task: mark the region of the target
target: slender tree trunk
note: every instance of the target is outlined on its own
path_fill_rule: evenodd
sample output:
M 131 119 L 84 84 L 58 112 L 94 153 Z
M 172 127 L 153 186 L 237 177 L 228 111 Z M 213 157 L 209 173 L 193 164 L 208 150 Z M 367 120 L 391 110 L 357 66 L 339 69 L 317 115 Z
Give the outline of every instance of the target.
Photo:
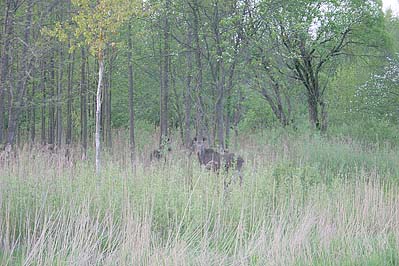
M 195 45 L 195 50 L 196 72 L 196 86 L 195 90 L 196 102 L 196 136 L 203 137 L 207 135 L 209 140 L 209 134 L 208 130 L 205 126 L 204 109 L 204 105 L 202 97 L 203 83 L 203 67 L 202 60 L 201 41 L 199 36 L 200 26 L 200 20 L 199 5 L 198 0 L 194 0 L 193 7 L 192 5 L 193 13 L 193 34 Z
M 50 76 L 51 82 L 50 86 L 49 99 L 48 110 L 49 108 L 48 129 L 48 144 L 53 145 L 55 142 L 55 105 L 54 101 L 55 95 L 55 88 L 56 84 L 55 79 L 55 70 L 54 61 L 54 57 L 52 54 L 52 57 L 50 61 Z
M 134 108 L 134 76 L 132 58 L 132 50 L 133 48 L 132 45 L 131 26 L 129 23 L 128 28 L 128 62 L 129 84 L 129 108 L 130 118 L 129 122 L 130 126 L 130 153 L 131 163 L 134 168 L 135 162 L 135 142 L 134 119 L 135 115 Z
M 87 83 L 87 76 L 86 72 L 87 62 L 87 57 L 86 52 L 84 47 L 82 47 L 81 50 L 81 55 L 82 59 L 81 64 L 81 80 L 80 84 L 81 106 L 81 139 L 82 155 L 82 159 L 85 160 L 87 156 Z
M 33 144 L 35 143 L 36 131 L 36 103 L 34 99 L 35 99 L 36 87 L 36 83 L 35 81 L 32 85 L 31 97 L 29 110 L 30 110 L 31 117 L 30 120 L 30 140 L 31 144 Z
M 177 92 L 176 83 L 176 76 L 175 69 L 173 69 L 171 59 L 170 62 L 170 67 L 169 67 L 171 75 L 170 74 L 171 86 L 174 96 L 174 105 L 177 116 L 177 121 L 176 121 L 174 126 L 175 128 L 179 128 L 180 137 L 183 145 L 185 141 L 184 136 L 184 118 L 183 109 L 181 105 L 180 104 L 181 101 L 179 93 Z
M 5 6 L 6 4 L 4 19 L 4 26 L 3 32 L 4 34 L 2 38 L 3 40 L 3 44 L 1 53 L 0 74 L 0 144 L 4 143 L 4 138 L 5 134 L 4 130 L 5 120 L 5 106 L 6 86 L 8 70 L 9 60 L 9 49 L 11 49 L 10 45 L 13 29 L 12 24 L 13 26 L 13 14 L 11 10 L 11 1 L 7 0 Z
M 186 83 L 186 91 L 184 100 L 185 106 L 185 127 L 184 131 L 185 137 L 184 142 L 186 147 L 189 147 L 191 144 L 191 134 L 190 129 L 191 123 L 192 97 L 191 93 L 193 64 L 192 63 L 192 52 L 187 50 L 186 55 L 187 66 Z M 190 26 L 188 26 L 187 37 L 188 48 L 192 46 L 192 42 L 193 36 Z
M 45 69 L 44 62 L 41 62 L 41 80 L 40 78 L 41 86 L 42 99 L 41 110 L 41 144 L 44 145 L 46 144 L 46 107 L 47 103 L 46 96 L 46 87 L 45 83 L 46 73 L 44 69 Z
M 13 98 L 16 101 L 11 103 L 11 108 L 10 108 L 8 130 L 7 145 L 13 145 L 15 138 L 16 132 L 18 125 L 21 109 L 24 105 L 24 98 L 26 91 L 26 84 L 29 79 L 30 74 L 28 54 L 28 46 L 30 42 L 31 26 L 32 18 L 33 0 L 29 0 L 25 25 L 24 36 L 24 44 L 22 52 L 21 63 L 21 69 L 20 73 L 16 92 Z
M 96 118 L 95 139 L 95 152 L 96 174 L 100 176 L 101 164 L 101 160 L 100 156 L 101 148 L 101 109 L 102 101 L 101 97 L 102 93 L 102 85 L 104 69 L 104 66 L 103 51 L 99 51 L 98 60 L 99 65 L 98 80 L 97 92 L 96 101 Z
M 72 142 L 72 106 L 73 102 L 72 93 L 73 78 L 74 70 L 74 61 L 75 53 L 70 53 L 69 55 L 68 70 L 68 74 L 67 95 L 67 120 L 66 141 L 66 145 L 69 146 Z
M 167 0 L 165 4 L 166 4 L 166 13 L 164 19 L 163 44 L 164 42 L 162 58 L 163 56 L 163 68 L 162 75 L 161 79 L 163 80 L 162 84 L 161 105 L 160 129 L 161 130 L 160 139 L 160 143 L 162 146 L 163 141 L 168 138 L 168 107 L 169 89 L 170 63 L 169 65 L 170 55 L 170 40 L 169 35 L 170 29 L 169 20 L 168 15 L 169 17 L 169 10 L 170 2 L 171 1 Z
M 322 133 L 325 133 L 327 131 L 328 125 L 328 118 L 327 107 L 326 103 L 322 100 L 320 100 L 320 104 L 321 116 L 320 121 L 321 119 L 321 127 L 320 129 Z
M 112 148 L 112 138 L 111 117 L 111 94 L 112 84 L 113 64 L 113 53 L 111 52 L 109 56 L 110 57 L 109 64 L 108 78 L 107 89 L 104 93 L 105 97 L 104 104 L 106 106 L 105 111 L 105 139 L 106 145 L 111 152 Z
M 223 150 L 225 148 L 224 131 L 224 121 L 223 117 L 224 105 L 225 83 L 225 68 L 223 59 L 223 55 L 222 40 L 219 26 L 220 20 L 219 7 L 217 3 L 214 8 L 215 8 L 215 14 L 214 31 L 217 51 L 216 52 L 218 57 L 216 65 L 216 74 L 215 72 L 217 90 L 218 92 L 216 104 L 216 119 L 218 140 L 219 148 Z
M 234 126 L 235 138 L 234 147 L 237 151 L 238 147 L 238 125 L 240 121 L 242 114 L 242 103 L 244 99 L 243 94 L 242 96 L 242 91 L 243 90 L 239 89 L 239 100 L 238 105 L 235 112 L 234 117 Z
M 56 112 L 57 118 L 56 128 L 57 136 L 56 141 L 58 149 L 59 148 L 61 148 L 62 142 L 62 132 L 63 128 L 62 123 L 62 95 L 63 69 L 63 65 L 64 57 L 62 52 L 62 48 L 59 49 L 61 49 L 59 57 L 59 72 L 57 78 L 58 83 L 57 86 L 57 108 Z
M 230 121 L 232 105 L 231 100 L 232 102 L 232 100 L 233 80 L 235 71 L 236 63 L 236 58 L 238 54 L 236 50 L 234 61 L 233 61 L 231 66 L 230 67 L 226 93 L 227 93 L 227 102 L 226 107 L 227 109 L 225 123 L 225 130 L 226 134 L 225 145 L 226 148 L 229 148 L 230 140 Z
M 106 125 L 106 120 L 107 116 L 106 111 L 107 113 L 107 105 L 108 101 L 107 100 L 108 82 L 107 78 L 107 73 L 104 73 L 103 75 L 102 88 L 102 92 L 101 97 L 102 101 L 101 108 L 101 120 L 100 124 L 101 134 L 101 140 L 103 144 L 104 142 L 104 146 L 105 148 L 107 144 L 106 141 L 106 136 L 107 132 L 106 131 L 107 129 L 105 125 Z

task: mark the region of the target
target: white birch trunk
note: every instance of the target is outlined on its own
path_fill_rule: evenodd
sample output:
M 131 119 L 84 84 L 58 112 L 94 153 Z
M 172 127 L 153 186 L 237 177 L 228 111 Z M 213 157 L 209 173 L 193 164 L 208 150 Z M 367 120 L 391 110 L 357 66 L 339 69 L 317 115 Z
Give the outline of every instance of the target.
M 100 176 L 101 162 L 100 157 L 101 145 L 100 141 L 101 119 L 101 109 L 102 81 L 104 69 L 104 64 L 102 56 L 100 56 L 99 59 L 99 73 L 98 82 L 97 93 L 96 100 L 97 98 L 96 109 L 96 119 L 95 140 L 95 149 L 96 153 L 95 157 L 96 167 L 96 174 Z

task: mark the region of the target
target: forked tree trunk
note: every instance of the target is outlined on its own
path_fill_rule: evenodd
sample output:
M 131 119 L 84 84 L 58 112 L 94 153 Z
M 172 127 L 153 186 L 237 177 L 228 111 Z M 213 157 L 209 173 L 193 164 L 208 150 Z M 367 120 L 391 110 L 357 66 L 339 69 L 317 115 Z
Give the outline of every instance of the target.
M 103 53 L 100 50 L 98 58 L 99 67 L 98 78 L 98 82 L 96 98 L 96 115 L 95 136 L 95 153 L 96 173 L 98 175 L 100 175 L 101 165 L 101 160 L 100 156 L 101 148 L 101 106 L 102 84 L 104 69 Z

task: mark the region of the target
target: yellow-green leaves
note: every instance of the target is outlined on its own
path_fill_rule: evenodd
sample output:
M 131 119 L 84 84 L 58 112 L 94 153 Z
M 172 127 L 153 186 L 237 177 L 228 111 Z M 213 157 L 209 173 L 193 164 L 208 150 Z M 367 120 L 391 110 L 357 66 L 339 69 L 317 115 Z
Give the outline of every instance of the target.
M 72 20 L 76 26 L 74 32 L 74 37 L 82 42 L 90 48 L 90 52 L 94 55 L 103 50 L 112 37 L 129 17 L 134 14 L 133 10 L 132 1 L 126 0 L 101 0 L 96 3 L 86 0 L 73 0 L 72 3 L 75 8 L 77 8 L 76 13 L 72 18 Z
M 71 0 L 72 6 L 72 16 L 68 22 L 64 24 L 58 22 L 53 29 L 45 28 L 41 32 L 48 36 L 56 38 L 62 42 L 66 42 L 71 39 L 73 40 L 70 47 L 70 51 L 74 50 L 76 46 L 88 46 L 92 55 L 100 55 L 105 47 L 118 32 L 122 25 L 132 16 L 139 14 L 140 10 L 140 0 Z

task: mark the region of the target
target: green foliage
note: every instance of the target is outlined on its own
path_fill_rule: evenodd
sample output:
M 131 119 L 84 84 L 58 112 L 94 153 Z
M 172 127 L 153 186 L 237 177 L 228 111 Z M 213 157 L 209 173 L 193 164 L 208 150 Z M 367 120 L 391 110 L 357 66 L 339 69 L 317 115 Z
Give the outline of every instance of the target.
M 393 58 L 387 58 L 387 64 L 380 73 L 373 75 L 368 81 L 357 89 L 356 94 L 357 99 L 356 106 L 358 108 L 371 116 L 381 119 L 390 120 L 397 123 L 399 120 L 399 83 L 398 79 L 399 73 L 399 63 L 398 54 Z

